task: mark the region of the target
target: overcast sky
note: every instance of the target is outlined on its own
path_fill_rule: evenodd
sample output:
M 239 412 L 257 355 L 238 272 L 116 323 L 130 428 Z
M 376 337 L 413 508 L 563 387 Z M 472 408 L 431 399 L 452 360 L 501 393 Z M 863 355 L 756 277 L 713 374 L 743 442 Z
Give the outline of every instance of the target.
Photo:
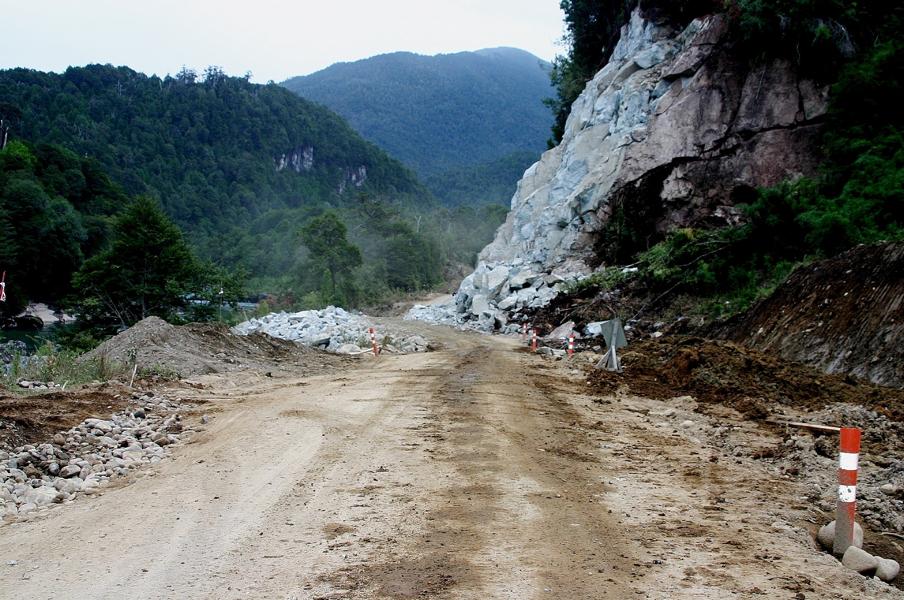
M 174 74 L 184 65 L 200 71 L 208 65 L 222 66 L 229 75 L 241 75 L 251 70 L 253 82 L 282 81 L 291 76 L 311 73 L 338 61 L 350 61 L 397 50 L 434 54 L 501 46 L 519 47 L 549 61 L 562 49 L 558 44 L 564 30 L 558 0 L 299 0 L 0 0 L 0 68 L 23 67 L 60 72 L 70 65 L 105 63 L 125 65 L 146 73 Z

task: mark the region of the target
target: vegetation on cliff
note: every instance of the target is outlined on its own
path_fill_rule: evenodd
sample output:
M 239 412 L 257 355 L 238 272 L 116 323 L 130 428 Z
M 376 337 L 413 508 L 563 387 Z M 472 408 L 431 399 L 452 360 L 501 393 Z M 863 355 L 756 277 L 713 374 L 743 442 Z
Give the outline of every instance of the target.
M 777 55 L 794 61 L 804 75 L 831 85 L 829 111 L 823 126 L 820 148 L 822 165 L 817 176 L 790 181 L 770 189 L 762 189 L 743 207 L 745 221 L 737 227 L 718 230 L 680 230 L 669 233 L 666 239 L 626 259 L 639 261 L 639 277 L 655 292 L 688 293 L 708 299 L 718 312 L 735 312 L 766 293 L 799 262 L 836 254 L 856 244 L 904 238 L 904 117 L 899 107 L 904 103 L 904 44 L 901 37 L 903 8 L 876 3 L 830 2 L 817 3 L 804 0 L 728 0 L 724 5 L 711 2 L 640 3 L 647 16 L 681 24 L 698 15 L 717 10 L 726 10 L 733 25 L 732 39 L 739 57 L 754 63 Z M 568 55 L 557 58 L 552 76 L 559 95 L 551 104 L 560 116 L 553 131 L 560 138 L 568 111 L 564 111 L 612 49 L 613 35 L 625 21 L 634 2 L 590 2 L 563 0 L 570 47 Z

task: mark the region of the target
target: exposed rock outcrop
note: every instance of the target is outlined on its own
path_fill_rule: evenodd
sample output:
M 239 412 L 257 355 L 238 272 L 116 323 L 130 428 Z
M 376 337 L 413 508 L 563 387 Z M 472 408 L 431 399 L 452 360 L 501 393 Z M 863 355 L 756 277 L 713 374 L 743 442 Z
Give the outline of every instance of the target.
M 314 165 L 314 149 L 312 146 L 304 145 L 280 156 L 275 159 L 276 169 L 277 172 L 282 171 L 288 168 L 298 173 L 310 171 Z
M 467 320 L 480 329 L 506 328 L 510 314 L 524 308 L 543 306 L 556 296 L 563 283 L 588 274 L 602 264 L 625 260 L 674 227 L 733 224 L 741 218 L 734 204 L 750 198 L 755 189 L 814 172 L 813 141 L 826 108 L 827 90 L 799 77 L 790 62 L 775 60 L 753 68 L 733 52 L 727 17 L 721 13 L 694 20 L 683 31 L 645 19 L 637 9 L 624 29 L 608 64 L 594 77 L 572 107 L 562 142 L 526 171 L 513 198 L 510 213 L 491 244 L 482 251 L 475 272 L 463 281 L 453 305 L 445 307 L 448 319 Z

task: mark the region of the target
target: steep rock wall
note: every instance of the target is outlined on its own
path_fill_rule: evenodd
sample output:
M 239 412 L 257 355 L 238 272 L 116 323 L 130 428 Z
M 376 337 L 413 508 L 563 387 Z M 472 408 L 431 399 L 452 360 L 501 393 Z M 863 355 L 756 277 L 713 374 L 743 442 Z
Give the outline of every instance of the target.
M 480 329 L 505 328 L 510 314 L 523 308 L 544 306 L 556 295 L 563 282 L 590 273 L 602 263 L 617 264 L 661 238 L 664 233 L 676 227 L 735 224 L 741 217 L 734 204 L 751 198 L 755 189 L 814 172 L 814 141 L 826 108 L 827 90 L 799 77 L 792 64 L 778 59 L 753 68 L 733 52 L 726 15 L 718 14 L 695 20 L 681 31 L 645 19 L 637 9 L 624 29 L 609 62 L 589 83 L 572 107 L 562 142 L 526 171 L 513 198 L 510 213 L 491 244 L 480 253 L 476 271 L 462 282 L 453 307 L 414 310 L 413 317 L 450 321 L 472 321 Z

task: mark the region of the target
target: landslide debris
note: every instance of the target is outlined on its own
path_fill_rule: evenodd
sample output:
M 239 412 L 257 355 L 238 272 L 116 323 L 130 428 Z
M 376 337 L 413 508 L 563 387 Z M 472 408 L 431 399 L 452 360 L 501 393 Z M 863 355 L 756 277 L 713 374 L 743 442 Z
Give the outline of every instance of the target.
M 0 449 L 7 450 L 19 445 L 30 443 L 38 443 L 50 439 L 56 433 L 76 426 L 87 417 L 104 415 L 121 410 L 128 404 L 132 390 L 120 383 L 111 382 L 87 386 L 77 390 L 61 391 L 26 395 L 0 394 Z
M 232 332 L 241 335 L 260 333 L 314 347 L 319 347 L 333 353 L 344 354 L 359 354 L 369 352 L 371 347 L 370 330 L 373 326 L 380 352 L 395 353 L 425 352 L 434 349 L 432 344 L 420 335 L 365 315 L 348 312 L 340 307 L 329 306 L 321 310 L 310 310 L 291 313 L 279 312 L 246 321 L 232 328 Z
M 178 401 L 158 394 L 136 392 L 129 395 L 115 394 L 120 406 L 129 404 L 111 415 L 108 407 L 96 414 L 106 414 L 106 418 L 85 418 L 66 431 L 56 433 L 41 443 L 35 442 L 0 451 L 0 517 L 16 517 L 54 504 L 74 500 L 78 495 L 96 493 L 99 487 L 145 465 L 157 463 L 167 454 L 166 447 L 178 441 L 184 429 L 180 412 L 186 407 Z M 44 402 L 51 402 L 47 397 L 41 397 Z
M 904 386 L 904 243 L 899 242 L 856 247 L 835 257 L 796 269 L 775 292 L 742 315 L 721 325 L 712 332 L 715 336 L 739 342 L 762 351 L 779 353 L 782 357 L 799 361 L 831 373 L 851 374 L 883 385 Z
M 681 395 L 690 395 L 703 404 L 720 404 L 734 409 L 751 419 L 765 419 L 774 405 L 817 411 L 830 404 L 839 402 L 861 405 L 870 408 L 894 421 L 904 422 L 904 390 L 884 387 L 837 375 L 825 374 L 814 368 L 726 341 L 715 341 L 692 336 L 666 336 L 633 343 L 620 354 L 624 373 L 595 370 L 590 373 L 590 380 L 596 391 L 606 394 L 614 393 L 620 386 L 626 386 L 634 394 L 655 399 L 666 399 Z
M 341 364 L 347 359 L 331 355 L 262 333 L 235 335 L 223 324 L 192 324 L 176 327 L 157 317 L 148 317 L 82 356 L 84 360 L 103 360 L 123 365 L 132 365 L 136 360 L 140 371 L 159 372 L 179 377 L 253 369 L 269 371 L 291 369 L 297 374 L 313 374 Z

